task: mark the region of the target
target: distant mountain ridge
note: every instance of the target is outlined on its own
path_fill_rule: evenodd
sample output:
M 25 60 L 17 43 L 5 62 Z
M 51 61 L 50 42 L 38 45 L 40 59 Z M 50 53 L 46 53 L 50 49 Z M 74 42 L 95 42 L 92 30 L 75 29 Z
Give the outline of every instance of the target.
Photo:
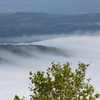
M 40 35 L 55 34 L 63 34 L 70 35 L 77 31 L 83 31 L 81 32 L 88 31 L 99 31 L 100 29 L 100 13 L 83 14 L 69 15 L 57 15 L 42 13 L 31 13 L 19 12 L 21 13 L 4 14 L 0 14 L 0 36 L 1 40 L 3 38 L 16 37 L 20 37 L 25 35 L 28 36 Z
M 69 57 L 70 56 L 69 51 L 66 51 L 65 53 L 65 51 L 55 47 L 50 47 L 39 45 L 0 45 L 0 61 L 9 61 L 9 59 L 7 59 L 8 57 L 11 58 L 8 56 L 7 58 L 6 55 L 24 57 L 22 58 L 27 57 L 33 57 L 34 59 L 38 57 L 38 56 L 42 54 L 42 56 L 43 54 L 45 58 L 45 55 L 53 55 L 58 56 Z M 5 56 L 3 55 L 4 53 L 5 55 Z

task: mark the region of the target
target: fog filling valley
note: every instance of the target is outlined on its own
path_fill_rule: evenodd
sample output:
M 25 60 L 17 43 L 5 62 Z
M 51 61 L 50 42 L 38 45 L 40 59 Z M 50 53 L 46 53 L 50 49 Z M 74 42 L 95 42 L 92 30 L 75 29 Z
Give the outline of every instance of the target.
M 87 64 L 90 64 L 90 66 L 87 71 L 87 78 L 90 78 L 91 76 L 92 80 L 91 83 L 93 84 L 96 90 L 96 91 L 100 92 L 100 88 L 99 83 L 100 85 L 100 81 L 98 78 L 100 74 L 99 72 L 100 68 L 100 39 L 99 35 L 89 36 L 91 35 L 86 35 L 80 36 L 82 35 L 76 35 L 70 36 L 64 35 L 66 36 L 60 36 L 49 38 L 40 39 L 40 41 L 28 43 L 20 43 L 11 45 L 6 44 L 0 45 L 0 77 L 1 75 L 0 82 L 0 100 L 13 100 L 15 94 L 16 94 L 22 97 L 23 96 L 25 96 L 26 100 L 28 100 L 30 92 L 28 88 L 29 86 L 30 81 L 29 80 L 29 71 L 31 71 L 35 72 L 41 70 L 47 71 L 45 70 L 49 67 L 51 67 L 51 63 L 52 61 L 59 62 L 62 64 L 67 62 L 68 60 L 71 64 L 72 69 L 74 69 L 78 67 L 77 65 L 79 61 L 83 62 Z

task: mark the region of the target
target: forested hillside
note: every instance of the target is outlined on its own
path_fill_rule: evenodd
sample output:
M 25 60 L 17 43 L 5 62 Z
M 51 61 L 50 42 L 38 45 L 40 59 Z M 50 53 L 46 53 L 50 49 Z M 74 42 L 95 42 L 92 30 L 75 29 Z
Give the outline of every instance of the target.
M 90 14 L 86 14 L 70 15 L 56 15 L 41 13 L 13 13 L 11 14 L 0 14 L 0 37 L 11 37 L 27 35 L 28 36 L 46 34 L 67 34 L 67 35 L 71 34 L 76 31 L 96 31 L 100 30 L 100 13 Z

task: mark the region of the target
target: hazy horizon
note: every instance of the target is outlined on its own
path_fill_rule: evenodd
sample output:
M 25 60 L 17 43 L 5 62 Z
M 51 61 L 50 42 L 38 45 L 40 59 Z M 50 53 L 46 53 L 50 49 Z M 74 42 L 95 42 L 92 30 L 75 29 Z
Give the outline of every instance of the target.
M 33 0 L 16 0 L 18 1 L 12 0 L 0 0 L 0 12 L 3 12 L 1 13 L 6 12 L 37 12 L 48 13 L 63 14 L 69 14 L 84 13 L 93 13 L 100 12 L 100 6 L 99 8 L 100 0 L 83 0 L 85 1 L 81 0 L 61 0 L 63 1 L 59 0 L 39 0 L 41 1 Z

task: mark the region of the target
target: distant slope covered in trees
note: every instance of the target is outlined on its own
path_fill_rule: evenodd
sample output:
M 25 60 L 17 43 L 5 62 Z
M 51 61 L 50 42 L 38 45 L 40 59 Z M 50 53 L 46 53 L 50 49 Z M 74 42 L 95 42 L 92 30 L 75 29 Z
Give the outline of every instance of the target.
M 84 14 L 68 15 L 56 15 L 41 13 L 14 13 L 10 14 L 0 14 L 0 37 L 11 37 L 27 35 L 28 36 L 36 35 L 53 34 L 67 34 L 67 35 L 71 34 L 76 31 L 80 30 L 81 31 L 96 31 L 100 30 L 100 13 L 88 14 Z
M 29 57 L 38 58 L 38 56 L 42 54 L 43 56 L 47 55 L 51 55 L 52 57 L 52 55 L 66 57 L 70 57 L 71 55 L 70 54 L 71 52 L 69 50 L 65 51 L 61 49 L 55 47 L 51 47 L 39 45 L 0 45 L 0 63 L 3 62 L 10 62 L 13 60 L 8 59 L 14 56 L 23 57 L 27 57 L 28 58 Z M 4 54 L 8 56 L 9 57 L 4 56 Z

